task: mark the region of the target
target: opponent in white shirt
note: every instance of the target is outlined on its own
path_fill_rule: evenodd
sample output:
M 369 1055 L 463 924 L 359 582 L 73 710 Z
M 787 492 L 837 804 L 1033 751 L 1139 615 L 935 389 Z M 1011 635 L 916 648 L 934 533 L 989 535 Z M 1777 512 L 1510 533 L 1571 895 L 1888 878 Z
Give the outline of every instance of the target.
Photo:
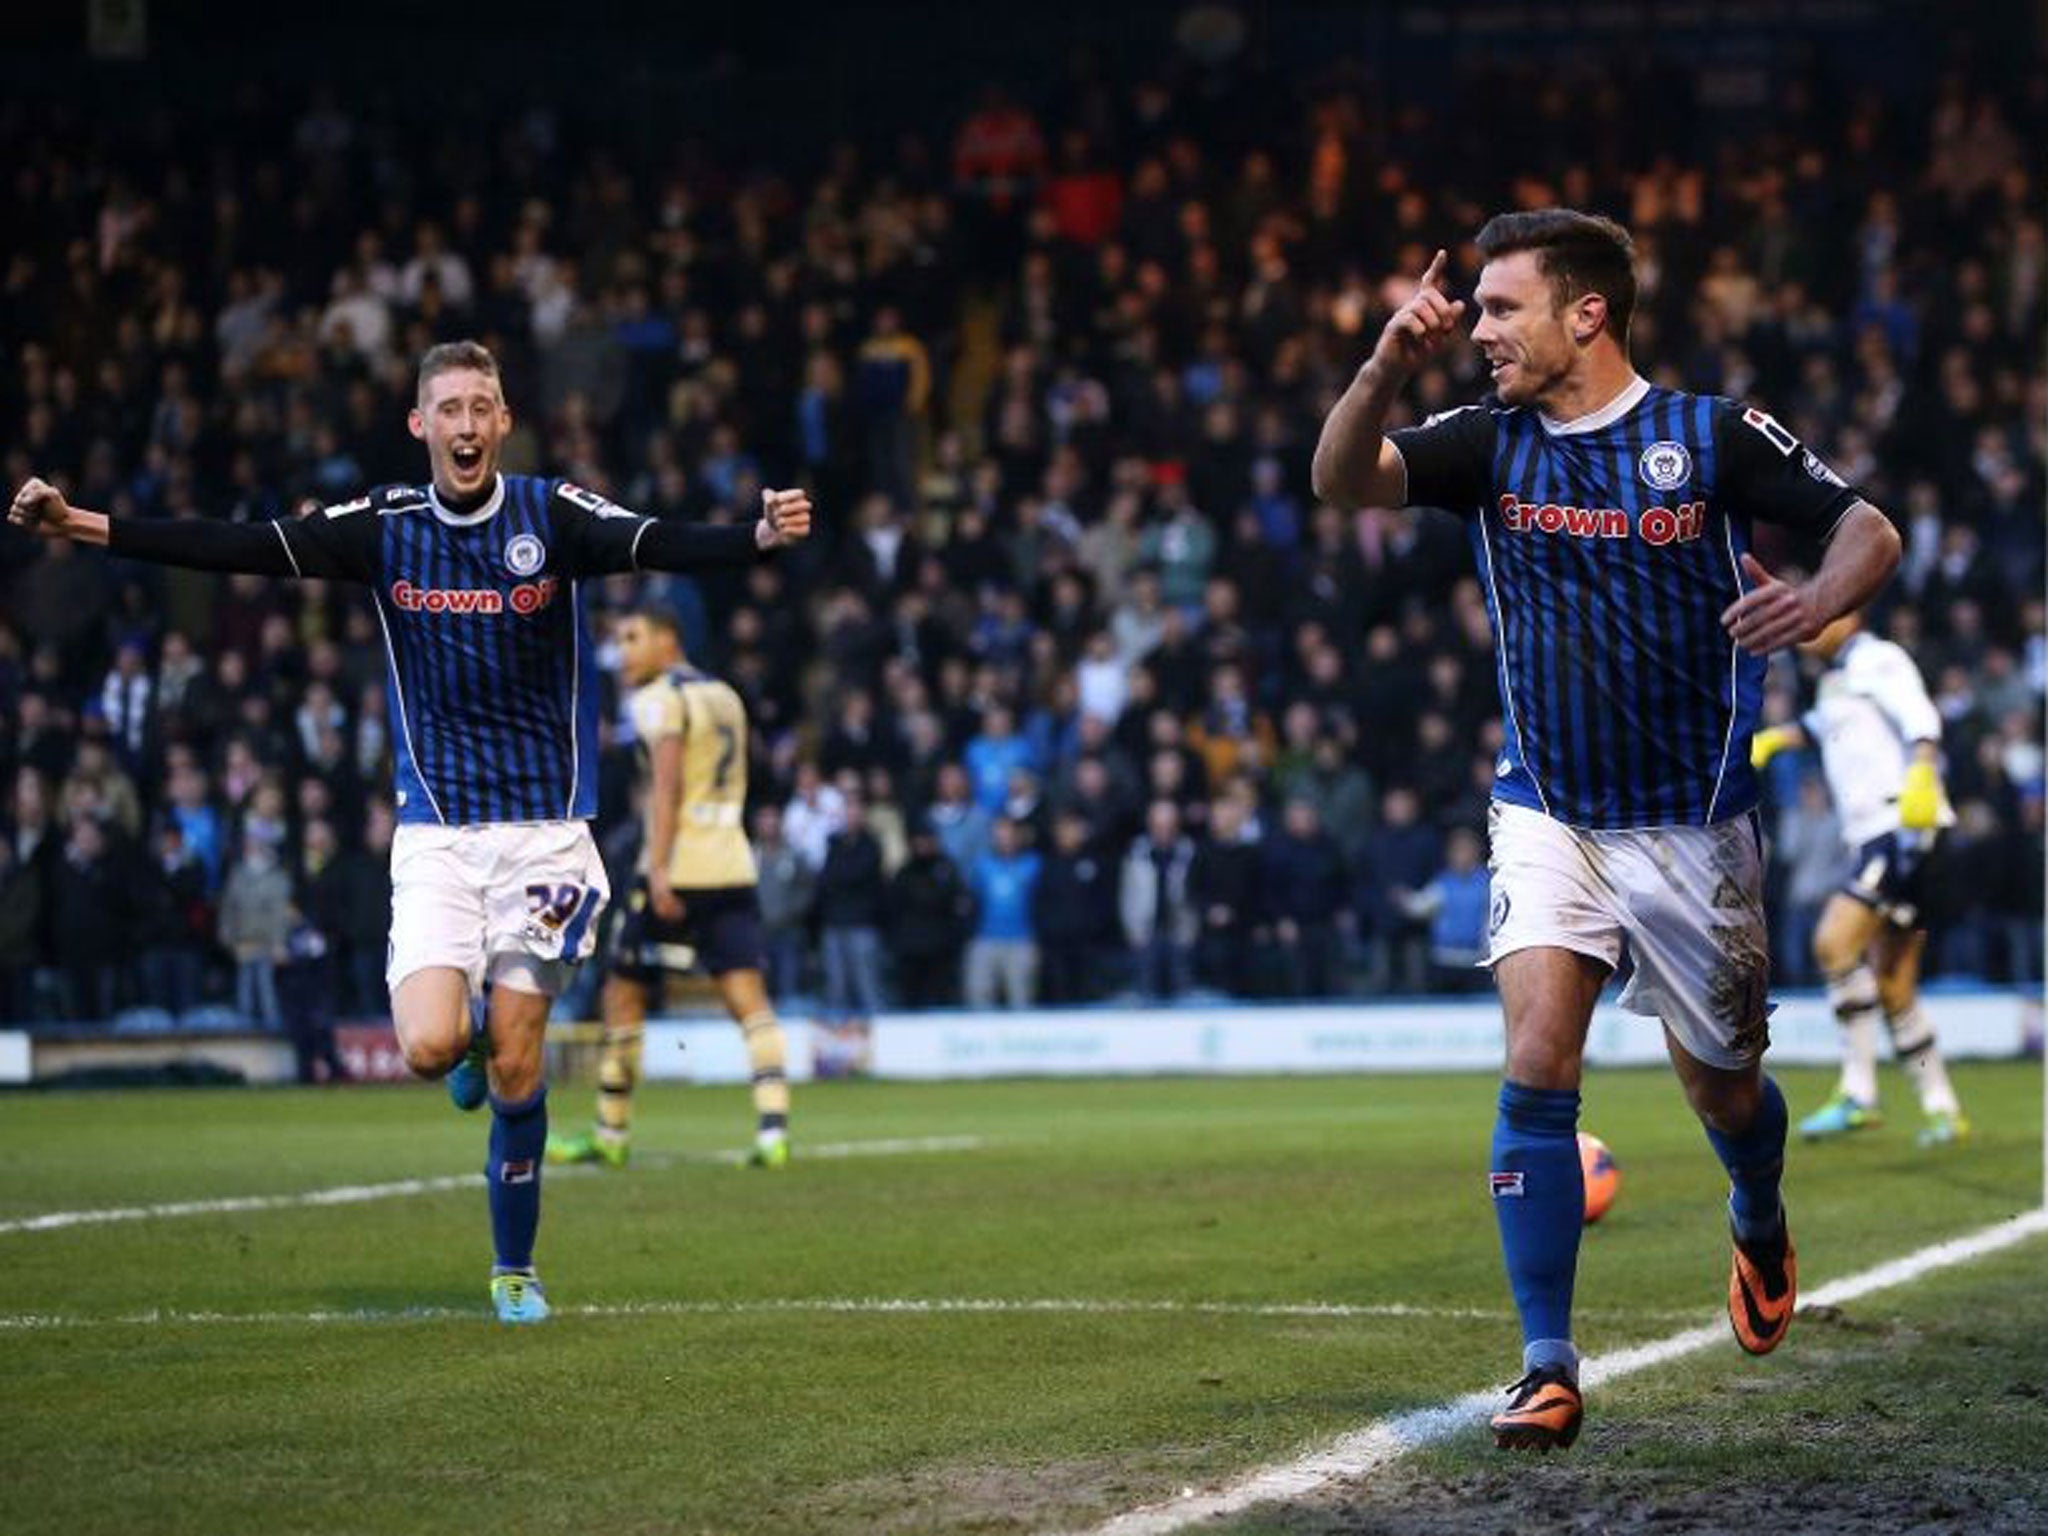
M 1882 1011 L 1897 1055 L 1914 1081 L 1926 1119 L 1918 1140 L 1924 1147 L 1954 1142 L 1969 1132 L 1937 1047 L 1935 1030 L 1918 1003 L 1918 980 L 1926 933 L 1920 914 L 1925 866 L 1941 831 L 1956 820 L 1939 777 L 1941 721 L 1912 659 L 1900 646 L 1864 630 L 1859 614 L 1837 619 L 1801 649 L 1825 662 L 1813 705 L 1799 723 L 1762 730 L 1753 737 L 1752 760 L 1758 768 L 1785 748 L 1816 744 L 1853 862 L 1848 877 L 1823 910 L 1813 944 L 1844 1039 L 1844 1064 L 1839 1086 L 1827 1102 L 1799 1124 L 1802 1135 L 1816 1140 L 1877 1124 L 1876 1021 Z

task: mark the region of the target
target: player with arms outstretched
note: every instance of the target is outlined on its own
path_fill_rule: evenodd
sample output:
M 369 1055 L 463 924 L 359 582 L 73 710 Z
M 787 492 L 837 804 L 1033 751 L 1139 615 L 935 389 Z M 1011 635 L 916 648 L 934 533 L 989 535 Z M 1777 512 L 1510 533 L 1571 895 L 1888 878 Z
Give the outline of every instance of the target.
M 1326 421 L 1313 464 L 1317 495 L 1341 505 L 1434 506 L 1465 515 L 1494 630 L 1506 741 L 1493 788 L 1490 958 L 1506 1021 L 1506 1067 L 1493 1140 L 1490 1187 L 1525 1342 L 1524 1374 L 1492 1428 L 1502 1448 L 1570 1446 L 1583 1419 L 1570 1317 L 1584 1201 L 1576 1133 L 1584 1040 L 1597 997 L 1626 954 L 1633 966 L 1623 1005 L 1661 1019 L 1678 1079 L 1731 1178 L 1730 1320 L 1744 1349 L 1763 1354 L 1781 1342 L 1796 1299 L 1795 1259 L 1779 1193 L 1786 1126 L 1784 1099 L 1760 1065 L 1768 1041 L 1761 843 L 1749 750 L 1768 651 L 1807 639 L 1869 598 L 1896 566 L 1900 541 L 1889 523 L 1768 416 L 1730 401 L 1657 388 L 1634 372 L 1626 343 L 1636 293 L 1632 241 L 1619 224 L 1569 209 L 1501 214 L 1480 230 L 1475 341 L 1490 367 L 1494 397 L 1389 434 L 1382 424 L 1409 375 L 1458 336 L 1467 305 L 1444 294 L 1441 251 Z M 1753 522 L 1778 522 L 1827 542 L 1818 571 L 1798 586 L 1774 579 L 1748 551 Z
M 1926 934 L 1921 915 L 1925 864 L 1940 834 L 1956 820 L 1940 781 L 1941 718 L 1912 659 L 1899 645 L 1864 630 L 1860 614 L 1850 614 L 1829 625 L 1801 649 L 1826 663 L 1812 708 L 1799 723 L 1756 732 L 1751 761 L 1760 769 L 1780 751 L 1816 742 L 1854 865 L 1844 885 L 1828 900 L 1815 933 L 1814 949 L 1842 1035 L 1845 1062 L 1838 1086 L 1826 1103 L 1799 1123 L 1808 1140 L 1836 1136 L 1879 1123 L 1876 1059 L 1877 1016 L 1882 1011 L 1897 1055 L 1918 1089 L 1925 1121 L 1917 1139 L 1922 1146 L 1947 1145 L 1970 1132 L 1937 1046 L 1935 1027 L 1920 1007 L 1917 987 Z
M 749 744 L 744 704 L 731 685 L 692 666 L 683 650 L 679 622 L 671 611 L 649 605 L 627 616 L 618 630 L 618 669 L 646 767 L 644 829 L 639 881 L 613 943 L 613 961 L 603 994 L 603 1037 L 596 1124 L 588 1134 L 549 1140 L 550 1159 L 624 1166 L 628 1156 L 632 1095 L 640 1077 L 646 1013 L 664 972 L 703 963 L 742 1034 L 750 1061 L 757 1128 L 751 1163 L 773 1169 L 787 1163 L 789 1098 L 784 1034 L 767 994 L 755 860 L 743 829 Z
M 395 1029 L 408 1066 L 423 1077 L 447 1076 L 462 1107 L 492 1104 L 487 1173 L 495 1255 L 490 1291 L 500 1319 L 521 1324 L 546 1318 L 547 1299 L 532 1267 L 546 1126 L 542 1039 L 551 1002 L 590 947 L 609 888 L 587 823 L 596 811 L 599 677 L 583 610 L 583 579 L 639 569 L 683 570 L 743 562 L 809 534 L 810 504 L 803 491 L 766 492 L 762 520 L 738 527 L 683 527 L 640 516 L 565 481 L 499 473 L 499 453 L 512 424 L 494 358 L 480 344 L 439 344 L 422 357 L 410 430 L 427 448 L 432 478 L 427 486 L 387 486 L 298 520 L 244 525 L 212 520 L 138 521 L 70 507 L 58 488 L 32 478 L 13 497 L 9 520 L 43 536 L 106 546 L 114 556 L 208 570 L 349 581 L 370 587 L 385 644 L 400 826 L 392 848 L 393 912 L 388 972 Z M 471 1001 L 489 984 L 487 1033 L 473 1027 Z

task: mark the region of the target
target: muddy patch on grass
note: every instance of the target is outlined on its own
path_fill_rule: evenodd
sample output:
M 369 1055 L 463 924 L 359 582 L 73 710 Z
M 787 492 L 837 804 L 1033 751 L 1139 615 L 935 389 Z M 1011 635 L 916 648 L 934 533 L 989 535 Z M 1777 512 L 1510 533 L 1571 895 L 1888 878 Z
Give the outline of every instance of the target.
M 906 1533 L 966 1533 L 970 1536 L 1007 1536 L 1091 1527 L 1103 1511 L 1135 1506 L 1156 1497 L 1160 1480 L 1192 1472 L 1203 1452 L 1148 1451 L 1139 1459 L 1076 1459 L 1028 1466 L 950 1465 L 923 1467 L 836 1484 L 798 1502 L 789 1511 L 789 1529 L 866 1536 L 902 1536 Z
M 1351 1487 L 1336 1488 L 1293 1508 L 1268 1507 L 1218 1527 L 1218 1536 L 1632 1536 L 2041 1536 L 2048 1531 L 2048 1349 L 2041 1329 L 1992 1292 L 1966 1310 L 1935 1308 L 1909 1322 L 1856 1309 L 1826 1308 L 1803 1314 L 1797 1352 L 1757 1372 L 1719 1362 L 1704 1368 L 1691 1389 L 1645 1381 L 1600 1394 L 1578 1447 L 1548 1456 L 1507 1457 L 1493 1451 L 1479 1426 Z
M 1761 1466 L 1755 1479 L 1729 1480 L 1715 1486 L 1674 1490 L 1666 1478 L 1575 1477 L 1554 1464 L 1527 1475 L 1507 1471 L 1448 1478 L 1403 1472 L 1384 1477 L 1369 1498 L 1335 1500 L 1323 1508 L 1280 1511 L 1235 1528 L 1239 1536 L 1260 1532 L 1278 1536 L 1497 1536 L 1568 1533 L 1572 1536 L 1703 1536 L 1730 1533 L 1798 1532 L 1803 1536 L 1952 1536 L 1962 1532 L 2010 1536 L 2038 1536 L 2048 1524 L 2048 1481 L 2029 1490 L 1946 1471 L 1904 1477 L 1875 1466 L 1869 1479 L 1780 1485 Z

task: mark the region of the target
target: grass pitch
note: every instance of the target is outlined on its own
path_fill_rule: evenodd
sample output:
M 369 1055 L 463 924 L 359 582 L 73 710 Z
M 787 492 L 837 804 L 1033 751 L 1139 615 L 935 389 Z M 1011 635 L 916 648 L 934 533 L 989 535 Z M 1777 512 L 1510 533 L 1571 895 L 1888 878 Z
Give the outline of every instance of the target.
M 642 1094 L 634 1167 L 621 1174 L 551 1170 L 539 1259 L 559 1316 L 537 1330 L 502 1330 L 487 1312 L 488 1231 L 480 1185 L 330 1204 L 219 1211 L 0 1233 L 0 1529 L 11 1533 L 558 1532 L 1020 1531 L 1070 1528 L 1306 1448 L 1321 1438 L 1514 1375 L 1519 1354 L 1482 1179 L 1496 1083 L 1479 1076 L 810 1087 L 796 1099 L 797 1163 L 775 1175 L 716 1160 L 747 1140 L 744 1093 L 667 1087 Z M 1733 1346 L 1593 1396 L 1587 1440 L 1540 1472 L 1550 1488 L 1674 1509 L 1763 1447 L 1792 1445 L 1775 1498 L 1853 1476 L 1872 1433 L 1911 1443 L 1918 1462 L 1995 1471 L 2048 1438 L 2042 1242 L 1869 1301 L 1841 1319 L 1803 1319 L 1771 1361 L 1744 1362 Z M 0 1223 L 61 1212 L 278 1195 L 469 1173 L 482 1165 L 484 1125 L 428 1090 L 24 1094 L 0 1100 Z M 1915 1150 L 1906 1120 L 1838 1145 L 1793 1149 L 1788 1194 L 1808 1287 L 2036 1205 L 2042 1140 L 2039 1067 L 1985 1064 L 1956 1071 L 1980 1136 L 1939 1156 Z M 1589 1082 L 1585 1124 L 1612 1144 L 1625 1175 L 1617 1210 L 1587 1237 L 1579 1276 L 1580 1342 L 1590 1353 L 1652 1339 L 1715 1316 L 1725 1281 L 1724 1179 L 1667 1073 L 1607 1072 Z M 1458 1441 L 1405 1466 L 1410 1508 L 1505 1516 L 1486 1455 Z M 1392 1529 L 1370 1490 L 1242 1529 Z M 1780 1073 L 1797 1114 L 1825 1091 L 1824 1073 Z M 1934 1403 L 1897 1385 L 1936 1357 L 1947 1385 Z M 550 1105 L 558 1125 L 581 1122 L 587 1092 L 565 1085 Z M 1714 1433 L 1685 1409 L 1712 1383 Z

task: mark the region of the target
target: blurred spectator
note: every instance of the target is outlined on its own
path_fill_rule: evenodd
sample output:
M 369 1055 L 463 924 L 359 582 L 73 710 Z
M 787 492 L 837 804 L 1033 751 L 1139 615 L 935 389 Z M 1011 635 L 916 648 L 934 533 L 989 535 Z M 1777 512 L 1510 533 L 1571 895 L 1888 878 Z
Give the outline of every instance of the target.
M 120 760 L 131 769 L 143 763 L 153 724 L 152 701 L 154 686 L 142 643 L 131 640 L 120 645 L 113 665 L 102 686 L 99 703 Z
M 183 847 L 199 864 L 204 874 L 208 895 L 218 890 L 224 871 L 224 836 L 220 816 L 208 799 L 206 780 L 200 770 L 188 765 L 171 769 L 165 818 L 178 827 Z
M 219 923 L 221 941 L 236 962 L 236 1005 L 242 1014 L 264 1028 L 277 1028 L 281 1023 L 275 984 L 276 963 L 283 957 L 292 922 L 291 882 L 278 857 L 275 841 L 257 832 L 243 837 L 241 855 L 229 873 L 221 899 Z
M 83 813 L 70 822 L 66 841 L 56 867 L 52 914 L 57 962 L 61 970 L 67 1017 L 78 1020 L 106 1019 L 120 1006 L 123 976 L 130 951 L 130 883 L 99 820 Z
M 175 820 L 164 823 L 156 836 L 154 866 L 137 871 L 138 902 L 136 940 L 142 995 L 154 1004 L 179 1014 L 197 1005 L 202 997 L 206 961 L 214 930 L 214 914 L 208 896 L 207 872 L 194 851 L 186 844 L 181 827 Z
M 1026 846 L 1023 825 L 1006 815 L 995 821 L 991 848 L 975 863 L 969 882 L 976 909 L 976 925 L 966 956 L 965 989 L 969 1008 L 1024 1008 L 1036 1000 L 1039 952 L 1032 923 L 1033 893 L 1041 871 L 1040 856 Z
M 939 770 L 936 797 L 929 814 L 930 822 L 948 858 L 958 870 L 969 870 L 988 849 L 991 839 L 991 816 L 972 797 L 972 784 L 966 769 L 959 764 L 947 763 Z
M 867 774 L 865 784 L 852 774 L 842 775 L 843 792 L 850 799 L 858 795 L 862 800 L 867 825 L 881 849 L 883 874 L 891 877 L 908 857 L 908 830 L 905 817 L 896 793 L 892 776 L 887 769 L 878 767 Z
M 880 930 L 888 907 L 880 844 L 866 825 L 865 808 L 859 796 L 842 798 L 842 826 L 831 835 L 817 882 L 817 901 L 822 932 L 826 1013 L 835 1026 L 861 1028 L 882 1008 Z
M 1208 834 L 1193 858 L 1187 879 L 1187 896 L 1200 917 L 1200 935 L 1195 954 L 1196 975 L 1205 983 L 1235 998 L 1252 995 L 1256 949 L 1267 936 L 1264 875 L 1259 847 L 1247 828 L 1244 808 L 1234 796 L 1219 796 L 1211 805 Z
M 1190 869 L 1197 855 L 1193 842 L 1182 833 L 1179 810 L 1172 800 L 1154 800 L 1147 811 L 1144 833 L 1133 842 L 1123 862 L 1119 880 L 1119 906 L 1125 937 L 1134 949 L 1139 994 L 1148 999 L 1167 1001 L 1182 994 L 1189 985 L 1191 959 L 1203 920 L 1190 894 Z
M 1413 994 L 1425 990 L 1426 927 L 1417 916 L 1413 899 L 1432 879 L 1438 867 L 1443 842 L 1436 829 L 1420 820 L 1420 804 L 1412 789 L 1398 787 L 1389 791 L 1382 804 L 1380 825 L 1368 836 L 1360 873 L 1359 911 L 1368 924 L 1368 959 L 1373 988 Z
M 1031 770 L 1035 765 L 1030 743 L 1015 733 L 1015 717 L 1010 709 L 998 703 L 986 711 L 981 732 L 968 742 L 963 756 L 975 805 L 991 817 L 1002 813 L 1014 770 Z
M 963 954 L 974 923 L 974 898 L 954 861 L 947 854 L 935 830 L 921 825 L 910 834 L 908 857 L 891 879 L 888 892 L 889 943 L 899 1003 L 907 1009 L 958 1006 Z
M 953 177 L 967 204 L 968 228 L 979 268 L 987 271 L 998 266 L 1010 253 L 1034 186 L 1044 172 L 1046 155 L 1043 136 L 1035 118 L 998 85 L 985 86 L 977 109 L 962 123 L 953 146 Z
M 391 911 L 388 859 L 394 824 L 390 809 L 379 802 L 367 812 L 363 847 L 344 846 L 331 823 L 314 819 L 304 827 L 301 866 L 301 904 L 306 924 L 321 936 L 326 948 L 316 959 L 323 976 L 332 979 L 339 1007 L 364 1015 L 381 1013 L 386 1005 L 383 979 Z
M 280 1020 L 292 1043 L 297 1079 L 301 1084 L 349 1082 L 350 1075 L 339 1054 L 334 1029 L 334 970 L 329 942 L 325 934 L 294 907 L 288 910 L 288 930 L 277 965 L 274 984 Z
M 73 766 L 63 788 L 66 806 L 85 808 L 121 837 L 135 837 L 143 824 L 140 801 L 133 779 L 117 765 L 104 737 L 90 734 L 79 741 Z
M 1291 997 L 1324 998 L 1338 994 L 1342 983 L 1340 926 L 1348 915 L 1346 870 L 1336 841 L 1324 830 L 1314 804 L 1302 798 L 1286 803 L 1283 828 L 1268 842 L 1265 859 L 1265 908 L 1272 918 L 1285 991 Z
M 854 399 L 865 424 L 869 472 L 874 486 L 895 509 L 912 505 L 919 434 L 931 393 L 931 368 L 924 344 L 903 329 L 901 314 L 891 305 L 877 311 L 872 330 L 860 348 L 854 381 Z
M 806 761 L 796 771 L 794 792 L 782 814 L 782 830 L 791 847 L 807 867 L 814 871 L 822 870 L 827 858 L 830 841 L 845 823 L 847 808 L 845 797 L 839 789 L 825 780 L 816 764 Z
M 1777 951 L 1774 976 L 1787 985 L 1813 985 L 1819 982 L 1812 947 L 1821 909 L 1840 884 L 1849 859 L 1824 781 L 1809 772 L 1799 782 L 1797 804 L 1780 814 L 1774 840 L 1774 857 L 1786 870 L 1783 904 L 1772 932 Z
M 1270 721 L 1253 706 L 1246 693 L 1243 672 L 1235 663 L 1218 666 L 1211 675 L 1208 703 L 1189 728 L 1188 745 L 1202 758 L 1210 783 L 1219 783 L 1240 772 L 1260 772 L 1271 764 L 1277 743 Z
M 1050 1006 L 1092 1002 L 1100 995 L 1105 955 L 1117 932 L 1117 871 L 1103 855 L 1085 813 L 1071 806 L 1054 816 L 1052 847 L 1045 857 L 1033 894 L 1032 925 L 1040 946 L 1041 1001 Z
M 1139 540 L 1138 558 L 1159 572 L 1161 597 L 1167 605 L 1190 615 L 1199 609 L 1216 553 L 1216 535 L 1208 519 L 1192 504 L 1184 481 L 1171 478 L 1161 493 L 1165 517 L 1146 530 Z
M 805 942 L 814 902 L 816 873 L 784 837 L 782 811 L 772 804 L 760 807 L 753 816 L 752 835 L 767 961 L 767 982 L 771 996 L 781 1003 L 802 990 Z
M 1427 921 L 1434 988 L 1440 991 L 1459 993 L 1484 989 L 1489 976 L 1480 966 L 1486 956 L 1490 881 L 1479 836 L 1468 828 L 1454 829 L 1446 846 L 1446 865 L 1426 884 L 1404 901 L 1410 916 Z

